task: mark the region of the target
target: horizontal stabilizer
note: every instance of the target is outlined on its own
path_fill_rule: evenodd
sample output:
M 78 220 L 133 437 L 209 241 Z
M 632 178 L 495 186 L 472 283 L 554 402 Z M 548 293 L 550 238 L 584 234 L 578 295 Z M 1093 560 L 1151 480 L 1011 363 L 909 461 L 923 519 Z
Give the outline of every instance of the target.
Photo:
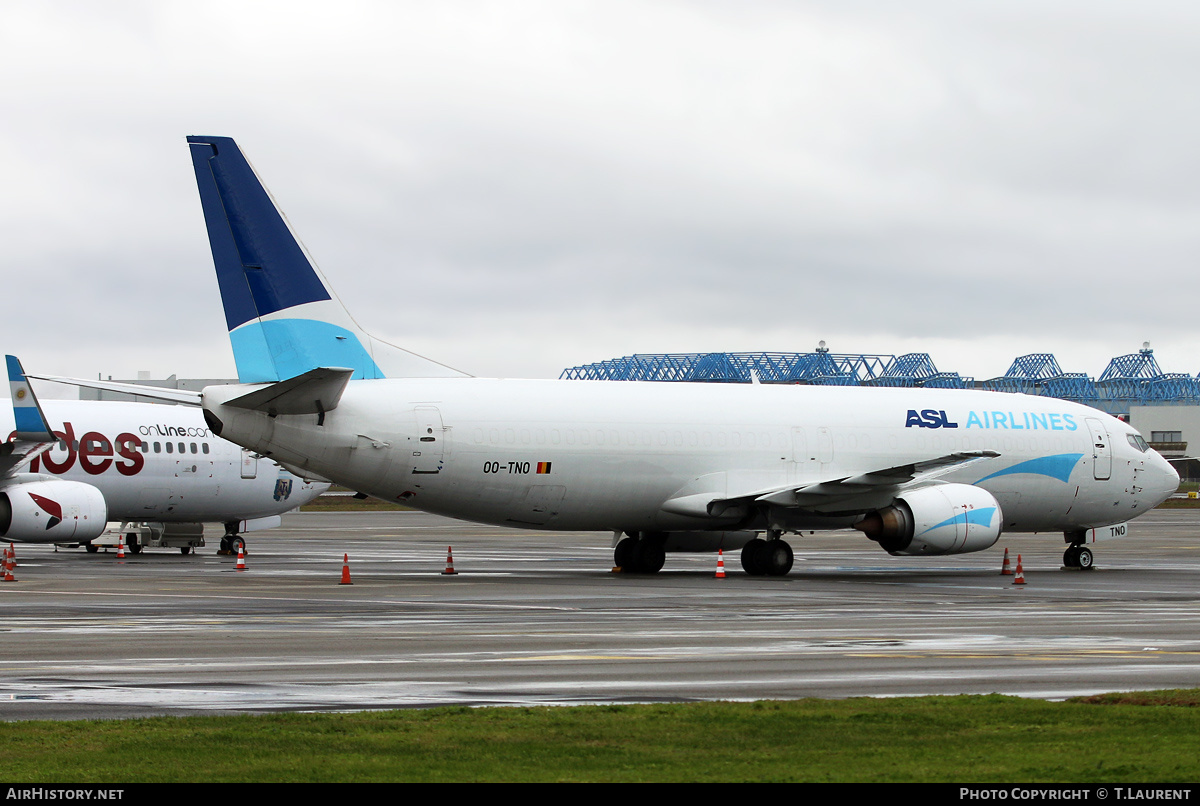
M 329 368 L 321 367 L 309 371 L 299 376 L 263 387 L 228 401 L 226 405 L 234 407 L 266 412 L 272 416 L 283 415 L 320 414 L 331 411 L 337 406 L 346 387 L 355 371 L 349 368 Z
M 92 389 L 133 395 L 187 405 L 201 406 L 201 393 L 197 391 L 116 382 L 30 374 L 25 374 L 28 378 Z

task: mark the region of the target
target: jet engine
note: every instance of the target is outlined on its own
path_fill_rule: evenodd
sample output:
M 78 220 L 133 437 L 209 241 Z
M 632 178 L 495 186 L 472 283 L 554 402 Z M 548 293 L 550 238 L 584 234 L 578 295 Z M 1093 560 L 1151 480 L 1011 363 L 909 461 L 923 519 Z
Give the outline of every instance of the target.
M 941 555 L 965 553 L 987 549 L 998 540 L 1003 522 L 1002 511 L 996 499 L 984 489 L 966 484 L 942 484 L 917 489 L 899 496 L 892 505 L 868 514 L 854 526 L 892 555 Z
M 101 535 L 107 526 L 107 505 L 101 492 L 93 486 L 80 482 L 55 479 L 20 482 L 0 490 L 0 537 L 7 540 L 42 543 L 75 543 L 89 541 Z

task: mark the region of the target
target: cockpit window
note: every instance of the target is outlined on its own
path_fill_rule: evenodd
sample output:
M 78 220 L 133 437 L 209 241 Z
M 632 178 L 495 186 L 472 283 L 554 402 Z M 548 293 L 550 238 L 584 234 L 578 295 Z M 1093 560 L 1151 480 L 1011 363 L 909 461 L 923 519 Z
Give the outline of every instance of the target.
M 1135 448 L 1142 452 L 1149 450 L 1149 445 L 1140 434 L 1127 433 L 1127 438 L 1130 444 Z

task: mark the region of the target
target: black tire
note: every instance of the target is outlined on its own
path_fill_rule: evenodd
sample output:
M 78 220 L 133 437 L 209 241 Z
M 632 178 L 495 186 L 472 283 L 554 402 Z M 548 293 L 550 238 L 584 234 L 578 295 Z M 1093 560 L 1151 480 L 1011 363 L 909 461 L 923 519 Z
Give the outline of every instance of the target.
M 186 556 L 192 554 L 192 548 L 189 546 L 180 547 L 181 554 Z
M 95 546 L 90 543 L 86 543 L 84 546 L 88 553 L 96 553 L 99 551 L 99 547 Z
M 233 554 L 237 554 L 240 548 L 243 554 L 245 554 L 245 540 L 240 536 L 232 536 L 229 541 L 229 546 L 230 550 Z
M 1072 568 L 1079 567 L 1078 546 L 1071 546 L 1066 549 L 1063 556 L 1063 563 L 1065 567 Z
M 754 538 L 745 544 L 742 549 L 740 558 L 743 571 L 749 575 L 757 576 L 766 574 L 764 559 L 767 542 L 760 538 Z
M 794 555 L 790 546 L 786 541 L 779 539 L 768 542 L 763 557 L 765 561 L 763 564 L 766 568 L 766 573 L 771 576 L 785 576 L 790 572 L 794 561 Z
M 1094 559 L 1092 551 L 1085 547 L 1079 547 L 1077 555 L 1077 566 L 1083 570 L 1092 570 L 1094 567 Z
M 636 563 L 638 573 L 657 574 L 665 565 L 666 553 L 662 546 L 655 541 L 639 540 Z
M 614 564 L 623 569 L 633 571 L 633 567 L 635 551 L 637 541 L 632 538 L 623 538 L 618 543 L 614 550 Z

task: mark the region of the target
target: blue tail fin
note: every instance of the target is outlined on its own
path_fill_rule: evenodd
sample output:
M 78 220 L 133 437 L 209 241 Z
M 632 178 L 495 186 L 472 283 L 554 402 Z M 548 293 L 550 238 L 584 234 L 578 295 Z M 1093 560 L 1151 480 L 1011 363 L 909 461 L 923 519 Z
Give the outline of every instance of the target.
M 34 393 L 25 376 L 21 363 L 15 356 L 7 355 L 6 360 L 14 418 L 16 438 L 20 440 L 35 441 L 53 441 L 54 437 Z
M 283 381 L 320 367 L 352 368 L 354 379 L 392 377 L 453 377 L 465 374 L 382 341 L 362 331 L 330 289 L 326 281 L 303 249 L 264 186 L 232 138 L 189 136 L 189 144 L 240 382 L 246 383 Z

